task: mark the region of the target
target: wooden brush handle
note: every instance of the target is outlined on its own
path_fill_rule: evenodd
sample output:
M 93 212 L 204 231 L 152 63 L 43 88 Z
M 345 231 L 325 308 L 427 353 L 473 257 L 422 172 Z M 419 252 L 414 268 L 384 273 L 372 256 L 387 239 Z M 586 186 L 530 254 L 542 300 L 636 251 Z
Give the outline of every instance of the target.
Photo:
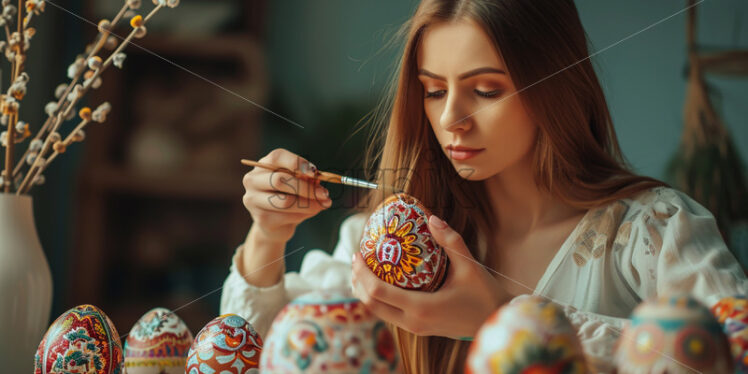
M 319 171 L 317 177 L 311 177 L 308 175 L 282 167 L 277 166 L 269 164 L 266 164 L 251 160 L 242 159 L 241 163 L 248 166 L 261 167 L 269 170 L 283 172 L 291 174 L 298 178 L 309 179 L 317 179 L 328 182 L 340 184 L 342 183 L 340 175 L 328 172 L 323 171 Z

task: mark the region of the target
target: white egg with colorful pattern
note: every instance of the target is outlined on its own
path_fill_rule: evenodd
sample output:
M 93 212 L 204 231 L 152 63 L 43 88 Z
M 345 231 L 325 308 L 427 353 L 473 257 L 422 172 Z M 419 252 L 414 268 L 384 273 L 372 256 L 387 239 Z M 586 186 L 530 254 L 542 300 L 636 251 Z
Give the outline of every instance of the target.
M 573 327 L 559 306 L 545 299 L 533 295 L 519 298 L 497 310 L 484 322 L 470 348 L 468 354 L 465 373 L 472 374 L 528 373 L 583 374 L 589 371 L 580 342 Z
M 188 351 L 193 341 L 193 337 L 187 326 L 176 314 L 165 308 L 155 308 L 148 312 L 138 320 L 128 335 L 125 344 L 125 366 L 128 374 L 183 374 Z
M 401 364 L 399 355 L 393 336 L 383 321 L 377 318 L 357 299 L 347 290 L 315 291 L 301 296 L 284 307 L 274 320 L 267 337 L 260 365 L 262 373 L 277 373 L 281 374 L 302 373 L 360 374 L 388 374 L 401 372 Z

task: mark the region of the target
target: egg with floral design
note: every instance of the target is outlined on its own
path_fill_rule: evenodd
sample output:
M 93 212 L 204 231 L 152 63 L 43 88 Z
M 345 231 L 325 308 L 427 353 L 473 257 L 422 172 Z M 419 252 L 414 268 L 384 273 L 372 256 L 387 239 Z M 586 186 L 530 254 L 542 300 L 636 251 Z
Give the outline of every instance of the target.
M 187 326 L 176 314 L 165 308 L 156 308 L 151 310 L 139 319 L 129 333 L 125 342 L 125 365 L 128 374 L 183 374 L 188 351 L 193 341 L 193 337 Z
M 188 353 L 187 362 L 184 372 L 188 374 L 215 374 L 220 373 L 243 374 L 258 374 L 259 361 L 263 348 L 263 342 L 260 336 L 246 320 L 236 314 L 226 314 L 218 317 L 209 322 L 197 335 Z
M 284 307 L 274 320 L 269 331 L 261 361 L 261 369 L 263 373 L 277 373 L 281 374 L 302 373 L 363 374 L 388 374 L 401 372 L 401 363 L 393 336 L 383 321 L 379 320 L 357 299 L 347 290 L 317 291 L 300 296 Z
M 405 193 L 400 193 L 389 197 L 381 203 L 367 220 L 360 244 L 360 250 L 365 263 L 376 276 L 388 283 L 407 289 L 434 291 L 440 287 L 446 277 L 448 262 L 448 258 L 442 247 L 434 240 L 428 226 L 430 211 L 417 199 Z
M 574 374 L 588 373 L 588 368 L 580 342 L 573 327 L 559 306 L 545 299 L 535 296 L 517 297 L 510 303 L 500 308 L 487 319 L 479 330 L 469 350 L 466 362 L 466 373 L 473 374 L 525 373 Z
M 102 310 L 92 305 L 81 305 L 68 310 L 56 319 L 51 325 L 41 341 L 34 359 L 34 374 L 62 374 L 75 373 L 98 374 L 120 374 L 124 372 L 123 350 L 119 334 L 111 321 Z
M 723 298 L 714 305 L 711 310 L 723 328 L 724 332 L 727 336 L 734 360 L 736 373 L 748 373 L 748 298 L 741 295 Z
M 655 373 L 683 374 L 696 372 L 705 373 L 730 373 L 733 367 L 727 339 L 720 325 L 707 308 L 691 297 L 686 296 L 664 297 L 644 301 L 633 311 L 630 324 L 625 328 L 619 340 L 615 358 L 615 363 L 620 374 Z

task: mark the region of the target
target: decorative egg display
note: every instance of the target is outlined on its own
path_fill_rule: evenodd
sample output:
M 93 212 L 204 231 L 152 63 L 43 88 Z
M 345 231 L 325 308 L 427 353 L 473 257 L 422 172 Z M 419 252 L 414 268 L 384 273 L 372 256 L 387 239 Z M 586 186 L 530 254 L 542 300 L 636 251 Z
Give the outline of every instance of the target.
M 711 311 L 716 316 L 719 323 L 722 324 L 723 330 L 728 338 L 734 360 L 735 368 L 735 373 L 748 373 L 748 299 L 744 296 L 735 296 L 731 297 L 723 298 L 712 307 Z
M 123 352 L 119 335 L 111 321 L 100 309 L 92 305 L 80 305 L 69 310 L 56 319 L 49 328 L 39 346 L 34 358 L 34 374 L 60 374 L 75 373 L 98 374 L 120 374 L 124 372 Z
M 466 364 L 466 373 L 473 374 L 526 373 L 546 373 L 563 374 L 587 373 L 588 369 L 580 342 L 573 327 L 558 305 L 536 296 L 530 296 L 517 299 L 494 312 L 482 325 L 469 349 Z
M 209 322 L 197 335 L 188 353 L 187 362 L 183 372 L 187 374 L 218 374 L 222 373 L 241 374 L 251 374 L 258 373 L 259 361 L 263 347 L 263 342 L 261 338 L 250 324 L 240 316 L 233 314 L 226 314 L 218 317 Z
M 343 374 L 354 373 L 378 374 L 401 373 L 401 364 L 392 334 L 383 322 L 377 318 L 346 290 L 329 290 L 310 293 L 301 296 L 284 307 L 274 320 L 267 337 L 265 349 L 261 358 L 261 373 L 323 373 Z
M 680 297 L 663 297 L 643 302 L 633 311 L 630 324 L 619 339 L 615 360 L 619 374 L 648 373 L 730 373 L 733 366 L 727 340 L 719 324 L 707 308 L 694 299 L 686 296 Z
M 372 215 L 368 218 L 360 245 L 360 250 L 365 263 L 380 279 L 403 288 L 427 291 L 433 291 L 439 288 L 446 277 L 448 262 L 448 257 L 442 248 L 437 244 L 428 228 L 428 220 L 432 213 L 415 198 L 402 192 L 388 198 L 379 205 Z
M 155 308 L 148 312 L 138 320 L 128 335 L 125 344 L 125 365 L 128 374 L 184 374 L 187 353 L 193 341 L 193 336 L 184 322 L 174 313 L 167 309 L 161 308 Z

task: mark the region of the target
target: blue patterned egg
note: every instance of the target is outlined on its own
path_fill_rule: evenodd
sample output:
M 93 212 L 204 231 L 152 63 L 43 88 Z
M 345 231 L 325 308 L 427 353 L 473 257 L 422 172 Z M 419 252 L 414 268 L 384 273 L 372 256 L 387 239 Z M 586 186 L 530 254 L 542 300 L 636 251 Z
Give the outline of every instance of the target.
M 188 351 L 193 341 L 193 337 L 187 326 L 176 314 L 165 308 L 154 308 L 138 320 L 128 335 L 125 344 L 125 365 L 128 374 L 183 374 Z
M 242 374 L 253 374 L 258 373 L 259 361 L 263 347 L 262 339 L 250 324 L 240 316 L 233 314 L 225 314 L 210 321 L 197 335 L 188 353 L 187 362 L 184 372 L 188 374 L 217 374 L 221 373 Z
M 384 322 L 375 317 L 363 304 L 346 290 L 318 291 L 303 295 L 285 306 L 274 320 L 266 340 L 260 366 L 263 373 L 325 373 L 340 374 L 344 373 L 377 374 L 401 373 L 401 363 L 394 339 Z
M 733 364 L 727 339 L 720 325 L 708 309 L 693 298 L 683 297 L 662 297 L 643 302 L 633 311 L 630 324 L 619 339 L 615 362 L 620 374 L 656 373 L 683 374 L 696 372 L 705 373 L 728 373 L 732 371 Z

